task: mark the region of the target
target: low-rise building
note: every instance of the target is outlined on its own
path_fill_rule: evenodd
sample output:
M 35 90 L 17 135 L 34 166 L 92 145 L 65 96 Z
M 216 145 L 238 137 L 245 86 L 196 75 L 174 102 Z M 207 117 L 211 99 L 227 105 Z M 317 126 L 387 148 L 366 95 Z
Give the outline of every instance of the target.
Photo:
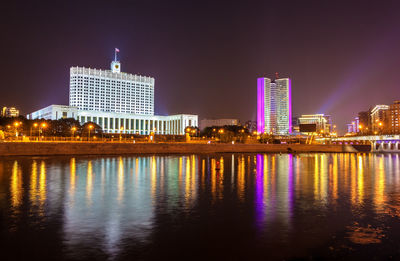
M 389 106 L 387 105 L 376 105 L 371 111 L 371 124 L 372 132 L 375 134 L 384 132 L 384 130 L 387 126 L 388 122 L 387 121 L 387 111 L 389 110 Z
M 308 115 L 302 115 L 298 118 L 298 122 L 300 127 L 300 132 L 310 132 L 308 131 L 302 131 L 302 126 L 308 126 L 315 125 L 315 132 L 322 133 L 331 133 L 332 131 L 332 120 L 330 115 L 320 114 L 310 114 Z
M 202 130 L 207 127 L 218 126 L 234 125 L 238 125 L 239 124 L 239 120 L 237 119 L 204 119 L 200 121 L 200 129 Z
M 77 120 L 82 124 L 88 122 L 92 122 L 98 124 L 102 128 L 105 133 L 119 133 L 149 135 L 152 131 L 156 134 L 169 135 L 185 135 L 185 128 L 189 126 L 197 126 L 198 119 L 198 115 L 192 115 L 184 114 L 164 116 L 152 115 L 138 115 L 127 113 L 104 112 L 98 111 L 90 111 L 80 110 L 76 107 L 61 105 L 51 105 L 47 107 L 27 115 L 27 119 L 37 119 L 56 120 L 64 118 L 73 118 Z
M 18 110 L 14 107 L 3 107 L 1 111 L 1 116 L 4 117 L 18 117 L 19 115 L 19 110 Z

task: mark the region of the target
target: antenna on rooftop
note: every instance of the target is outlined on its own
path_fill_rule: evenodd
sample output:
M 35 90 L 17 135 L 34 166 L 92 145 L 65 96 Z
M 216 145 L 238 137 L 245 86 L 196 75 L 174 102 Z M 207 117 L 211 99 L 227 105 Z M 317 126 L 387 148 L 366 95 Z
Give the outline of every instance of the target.
M 275 74 L 275 79 L 279 79 L 279 73 L 277 71 Z

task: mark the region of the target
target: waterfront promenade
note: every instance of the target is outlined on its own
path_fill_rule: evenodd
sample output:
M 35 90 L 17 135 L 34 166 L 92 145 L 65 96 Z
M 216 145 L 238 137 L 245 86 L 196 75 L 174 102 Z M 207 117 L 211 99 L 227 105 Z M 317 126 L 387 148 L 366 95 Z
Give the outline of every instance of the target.
M 363 147 L 357 147 L 357 149 L 351 145 L 327 145 L 317 144 L 313 145 L 301 144 L 226 144 L 222 143 L 212 144 L 186 143 L 133 143 L 123 142 L 119 143 L 91 142 L 2 142 L 0 145 L 0 156 L 10 156 L 59 155 L 110 155 L 133 154 L 155 154 L 172 153 L 176 154 L 197 153 L 265 153 L 308 152 L 350 152 L 369 151 L 367 144 Z

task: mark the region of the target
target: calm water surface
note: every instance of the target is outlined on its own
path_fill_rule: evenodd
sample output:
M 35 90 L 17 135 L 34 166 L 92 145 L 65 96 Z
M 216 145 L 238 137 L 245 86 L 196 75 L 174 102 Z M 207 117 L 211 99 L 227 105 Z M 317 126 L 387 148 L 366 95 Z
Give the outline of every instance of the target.
M 30 260 L 42 258 L 57 260 L 147 260 L 151 259 L 178 260 L 323 260 L 327 259 L 364 260 L 400 260 L 400 156 L 396 154 L 214 154 L 206 155 L 138 156 L 110 157 L 30 157 L 0 158 L 0 260 Z

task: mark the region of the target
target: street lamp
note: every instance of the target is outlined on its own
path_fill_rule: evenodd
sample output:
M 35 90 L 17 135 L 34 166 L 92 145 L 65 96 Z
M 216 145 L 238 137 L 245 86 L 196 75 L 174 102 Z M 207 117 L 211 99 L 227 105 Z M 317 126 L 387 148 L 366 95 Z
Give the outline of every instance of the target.
M 15 128 L 16 137 L 18 137 L 18 128 L 21 124 L 22 126 L 22 122 L 14 122 L 14 124 L 12 124 L 16 127 Z
M 75 126 L 71 128 L 72 133 L 72 137 L 74 137 L 75 132 L 77 129 Z
M 120 128 L 120 143 L 122 140 L 122 133 L 124 129 L 124 128 L 122 125 Z
M 43 132 L 43 129 L 47 127 L 47 125 L 44 121 L 40 126 L 41 127 L 40 130 L 40 134 L 44 133 Z
M 35 128 L 39 125 L 35 122 L 34 124 L 33 124 L 34 129 Z M 32 137 L 32 127 L 31 125 L 30 132 L 30 137 Z
M 92 128 L 93 130 L 93 125 L 91 124 L 89 125 L 88 126 L 88 142 L 90 139 L 90 132 Z

